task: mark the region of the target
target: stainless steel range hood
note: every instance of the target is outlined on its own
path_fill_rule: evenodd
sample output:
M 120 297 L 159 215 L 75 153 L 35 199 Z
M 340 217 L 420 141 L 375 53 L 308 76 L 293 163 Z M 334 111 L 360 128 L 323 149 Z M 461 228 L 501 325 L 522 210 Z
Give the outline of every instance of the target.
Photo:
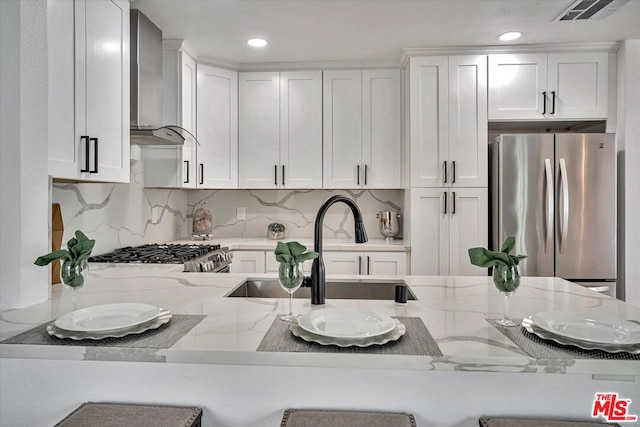
M 142 145 L 152 145 L 175 146 L 184 145 L 185 138 L 180 131 L 181 127 L 162 124 L 162 92 L 163 88 L 162 75 L 162 31 L 148 18 L 140 10 L 132 9 L 130 13 L 130 53 L 131 57 L 130 66 L 130 74 L 131 78 L 130 87 L 130 139 L 131 143 Z

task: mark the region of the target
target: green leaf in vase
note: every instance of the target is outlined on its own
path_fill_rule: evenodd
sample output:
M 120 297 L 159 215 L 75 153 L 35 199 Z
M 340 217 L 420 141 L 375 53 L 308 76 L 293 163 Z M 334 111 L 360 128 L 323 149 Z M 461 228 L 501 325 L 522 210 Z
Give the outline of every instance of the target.
M 283 242 L 279 241 L 274 252 L 276 256 L 281 255 L 287 255 L 291 256 L 291 253 L 288 245 Z
M 303 253 L 298 256 L 295 258 L 295 262 L 299 264 L 305 261 L 317 258 L 318 257 L 318 253 L 313 251 L 308 251 L 310 252 Z
M 296 241 L 292 241 L 292 242 L 285 243 L 288 247 L 292 256 L 296 258 L 305 252 L 307 248 L 303 245 Z
M 501 250 L 502 254 L 503 253 L 509 254 L 512 251 L 515 246 L 515 236 L 508 236 L 503 243 Z
M 56 260 L 61 260 L 72 261 L 73 259 L 71 254 L 69 251 L 62 249 L 39 257 L 35 260 L 34 264 L 40 266 L 45 266 Z

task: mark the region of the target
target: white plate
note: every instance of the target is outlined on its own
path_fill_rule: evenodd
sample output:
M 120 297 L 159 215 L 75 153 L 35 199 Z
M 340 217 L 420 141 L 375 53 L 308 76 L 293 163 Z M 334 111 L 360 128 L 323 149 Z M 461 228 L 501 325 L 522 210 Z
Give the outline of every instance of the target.
M 553 341 L 559 344 L 573 346 L 586 350 L 599 350 L 611 353 L 619 353 L 623 352 L 633 354 L 640 354 L 640 345 L 615 345 L 603 344 L 584 342 L 567 338 L 553 334 L 553 333 L 538 327 L 534 324 L 530 317 L 525 317 L 522 322 L 522 326 L 529 332 L 534 334 L 543 339 Z
M 135 303 L 122 303 L 120 304 L 110 304 L 94 306 L 74 311 L 66 314 L 57 319 L 54 323 L 57 327 L 68 331 L 83 332 L 98 332 L 115 330 L 127 328 L 147 322 L 157 317 L 160 312 L 160 308 L 152 305 Z
M 107 338 L 117 338 L 133 334 L 139 334 L 159 327 L 171 321 L 172 315 L 169 311 L 160 309 L 161 310 L 158 316 L 147 322 L 127 328 L 108 331 L 96 332 L 87 332 L 69 331 L 58 328 L 54 323 L 47 326 L 47 332 L 51 335 L 62 339 L 83 340 L 87 339 L 92 340 L 99 340 Z
M 336 338 L 318 335 L 309 332 L 300 327 L 298 323 L 292 322 L 289 327 L 293 335 L 302 339 L 308 342 L 314 342 L 323 345 L 334 345 L 340 347 L 350 347 L 354 346 L 361 347 L 368 347 L 374 345 L 382 345 L 392 341 L 396 341 L 406 334 L 406 326 L 396 319 L 395 320 L 396 326 L 388 333 L 374 337 L 369 337 L 356 339 L 340 338 Z
M 622 319 L 618 319 L 593 313 L 551 311 L 532 314 L 531 319 L 536 326 L 560 336 L 585 342 L 604 344 L 626 344 L 631 345 L 640 344 L 640 326 Z
M 354 339 L 379 336 L 390 332 L 396 325 L 395 321 L 391 317 L 366 310 L 351 308 L 327 308 L 308 312 L 302 315 L 298 320 L 299 326 L 306 331 L 317 335 L 335 338 L 345 338 Z

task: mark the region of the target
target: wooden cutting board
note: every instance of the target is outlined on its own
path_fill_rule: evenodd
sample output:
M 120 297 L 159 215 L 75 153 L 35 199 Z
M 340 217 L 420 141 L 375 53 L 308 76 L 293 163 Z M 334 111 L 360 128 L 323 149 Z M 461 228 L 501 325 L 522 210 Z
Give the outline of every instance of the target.
M 54 203 L 52 206 L 52 251 L 61 250 L 64 229 L 60 204 Z M 56 284 L 61 282 L 60 277 L 60 260 L 52 262 L 51 285 Z

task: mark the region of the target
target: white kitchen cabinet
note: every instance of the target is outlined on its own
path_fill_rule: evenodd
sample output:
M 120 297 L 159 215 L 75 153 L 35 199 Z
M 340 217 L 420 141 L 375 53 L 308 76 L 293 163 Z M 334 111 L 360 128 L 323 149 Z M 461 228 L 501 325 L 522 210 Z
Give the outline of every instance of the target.
M 468 261 L 468 248 L 481 246 L 486 248 L 488 240 L 488 192 L 486 188 L 415 188 L 411 190 L 411 274 L 418 275 L 483 275 L 487 272 L 474 266 Z
M 411 187 L 484 187 L 488 185 L 487 130 L 487 89 L 486 56 L 482 55 L 414 57 L 410 59 L 409 82 L 409 111 L 410 119 L 409 130 L 411 169 Z
M 196 135 L 200 144 L 197 149 L 197 155 L 196 184 L 198 188 L 226 189 L 238 187 L 238 76 L 237 72 L 201 64 L 197 64 L 196 69 L 197 74 L 196 93 Z
M 547 120 L 560 119 L 565 120 L 606 119 L 608 114 L 608 54 L 604 52 L 584 52 L 580 53 L 528 54 L 498 54 L 489 56 L 489 120 Z
M 48 20 L 49 126 L 49 172 L 54 178 L 114 182 L 129 182 L 130 159 L 129 122 L 129 62 L 129 2 L 123 0 L 73 1 L 48 0 L 47 5 Z
M 265 251 L 234 251 L 232 253 L 232 261 L 230 265 L 230 273 L 265 273 Z
M 402 150 L 400 132 L 400 71 L 395 69 L 383 70 L 347 70 L 325 71 L 323 77 L 323 172 L 324 188 L 400 188 L 402 184 Z
M 239 73 L 239 121 L 240 125 L 239 144 L 239 188 L 322 188 L 322 164 L 316 160 L 322 157 L 322 71 L 300 71 L 298 72 L 261 72 Z
M 407 262 L 406 253 L 402 252 L 377 252 L 369 251 L 365 252 L 339 251 L 325 251 L 323 254 L 323 260 L 325 267 L 326 274 L 369 275 L 405 275 Z
M 196 131 L 196 84 L 197 78 L 195 61 L 177 45 L 166 42 L 163 46 L 163 123 L 170 125 L 178 125 L 195 135 Z M 182 132 L 186 143 L 181 147 L 176 147 L 157 145 L 140 145 L 141 157 L 144 162 L 144 183 L 146 187 L 175 188 L 197 188 L 197 144 L 194 138 L 187 133 Z

